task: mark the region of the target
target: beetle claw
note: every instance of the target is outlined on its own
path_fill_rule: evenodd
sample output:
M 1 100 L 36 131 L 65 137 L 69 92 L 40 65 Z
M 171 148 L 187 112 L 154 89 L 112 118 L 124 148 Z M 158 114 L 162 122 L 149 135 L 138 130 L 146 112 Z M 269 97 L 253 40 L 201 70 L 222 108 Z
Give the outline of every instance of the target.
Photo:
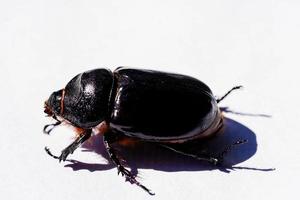
M 47 147 L 43 148 L 45 149 L 46 153 L 55 159 L 56 159 L 60 158 L 52 154 L 49 148 Z
M 224 156 L 229 152 L 231 151 L 233 147 L 237 145 L 241 145 L 246 143 L 249 141 L 246 139 L 240 139 L 236 141 L 235 142 L 228 146 L 220 153 L 219 152 L 219 156 L 217 158 L 219 159 L 219 163 L 221 163 L 221 160 L 222 162 Z
M 214 165 L 218 165 L 220 163 L 219 159 L 215 158 L 210 158 L 209 161 Z
M 66 149 L 64 149 L 58 159 L 59 159 L 59 162 L 64 161 L 66 161 L 67 157 L 70 153 L 73 153 L 70 151 L 69 150 L 67 147 Z

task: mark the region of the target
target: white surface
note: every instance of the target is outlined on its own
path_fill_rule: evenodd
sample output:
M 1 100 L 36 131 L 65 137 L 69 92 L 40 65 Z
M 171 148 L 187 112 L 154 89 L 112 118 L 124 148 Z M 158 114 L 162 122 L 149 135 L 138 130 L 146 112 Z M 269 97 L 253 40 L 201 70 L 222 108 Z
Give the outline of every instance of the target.
M 0 67 L 1 71 L 0 88 L 1 93 L 0 108 L 1 131 L 0 136 L 0 189 L 1 199 L 65 199 L 225 199 L 294 199 L 298 194 L 298 185 L 300 174 L 299 139 L 299 122 L 300 114 L 297 102 L 300 98 L 299 87 L 300 6 L 298 1 L 257 1 L 218 1 L 134 1 L 130 0 L 122 1 L 32 1 L 1 1 L 0 3 Z M 42 134 L 43 126 L 51 121 L 43 115 L 43 102 L 51 92 L 61 88 L 76 74 L 95 67 L 107 67 L 113 69 L 118 66 L 128 66 L 154 69 L 191 75 L 200 79 L 209 85 L 216 95 L 221 95 L 234 85 L 241 84 L 245 86 L 245 90 L 237 92 L 226 99 L 222 104 L 237 112 L 268 114 L 271 118 L 245 116 L 230 114 L 225 115 L 252 130 L 256 134 L 258 146 L 256 154 L 239 166 L 267 168 L 276 167 L 276 171 L 268 172 L 237 170 L 228 174 L 217 170 L 167 172 L 153 169 L 140 169 L 140 181 L 153 190 L 157 194 L 153 198 L 137 187 L 124 182 L 123 177 L 117 176 L 115 168 L 107 170 L 92 172 L 85 170 L 74 171 L 46 155 L 43 148 L 47 144 L 57 152 L 71 141 L 72 129 L 58 128 L 51 137 Z M 70 157 L 75 159 L 101 163 L 107 162 L 98 154 L 79 151 Z

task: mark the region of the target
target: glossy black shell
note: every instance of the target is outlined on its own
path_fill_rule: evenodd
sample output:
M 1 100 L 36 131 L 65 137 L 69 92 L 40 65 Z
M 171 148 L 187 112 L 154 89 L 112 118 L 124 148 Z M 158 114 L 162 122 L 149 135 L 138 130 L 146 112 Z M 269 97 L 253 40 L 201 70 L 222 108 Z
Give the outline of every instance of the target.
M 114 94 L 111 99 L 111 116 L 109 122 L 111 128 L 131 137 L 135 137 L 146 140 L 159 141 L 174 141 L 190 139 L 205 133 L 206 135 L 209 128 L 217 129 L 221 122 L 220 112 L 215 99 L 209 87 L 200 81 L 194 78 L 188 76 L 148 70 L 144 70 L 120 68 L 114 71 L 114 88 L 112 94 Z
M 106 121 L 112 131 L 128 136 L 149 141 L 173 141 L 178 142 L 208 135 L 218 130 L 222 124 L 222 118 L 216 100 L 208 86 L 196 79 L 188 76 L 149 70 L 119 68 L 112 73 L 109 69 L 97 69 L 88 71 L 77 75 L 68 83 L 64 89 L 53 93 L 48 100 L 48 104 L 54 113 L 62 117 L 67 120 L 75 126 L 87 129 L 95 127 L 103 121 Z M 59 108 L 61 104 L 64 108 Z

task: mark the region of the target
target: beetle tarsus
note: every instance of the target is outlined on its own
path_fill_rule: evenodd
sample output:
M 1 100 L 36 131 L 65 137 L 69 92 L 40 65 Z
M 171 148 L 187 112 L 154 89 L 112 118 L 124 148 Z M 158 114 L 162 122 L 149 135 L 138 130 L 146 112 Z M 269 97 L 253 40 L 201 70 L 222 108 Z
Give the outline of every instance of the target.
M 68 155 L 73 153 L 78 147 L 88 139 L 90 138 L 92 132 L 89 128 L 88 130 L 84 130 L 86 131 L 72 143 L 62 151 L 60 156 L 56 156 L 51 153 L 49 148 L 47 147 L 45 147 L 45 152 L 46 150 L 47 154 L 54 158 L 59 160 L 59 162 L 64 161 L 66 161 Z
M 213 165 L 217 165 L 220 164 L 220 159 L 217 157 L 212 156 L 207 153 L 195 154 L 190 152 L 183 148 L 181 148 L 181 146 L 177 144 L 161 144 L 162 147 L 169 149 L 177 153 L 194 158 L 200 161 L 202 161 L 207 162 Z
M 219 160 L 219 159 L 211 157 L 209 160 L 209 162 L 213 164 L 214 165 L 218 165 L 220 161 Z
M 56 123 L 50 124 L 44 126 L 43 133 L 44 133 L 49 135 L 52 130 L 57 126 L 61 124 L 61 121 L 57 121 Z
M 72 149 L 64 149 L 58 159 L 59 159 L 59 162 L 64 161 L 66 161 L 66 159 L 68 155 L 74 153 L 70 150 Z
M 219 158 L 217 158 L 207 155 L 202 155 L 200 156 L 191 154 L 181 153 L 181 154 L 189 156 L 201 161 L 204 161 L 216 166 L 216 165 L 220 164 L 220 162 Z
M 104 134 L 103 140 L 106 150 L 109 155 L 109 156 L 112 161 L 116 166 L 118 171 L 118 175 L 120 174 L 125 177 L 126 181 L 128 181 L 132 184 L 134 184 L 138 186 L 151 195 L 155 195 L 152 191 L 145 186 L 143 185 L 138 181 L 137 181 L 135 176 L 121 164 L 121 163 L 115 152 L 115 151 L 111 146 L 109 141 L 108 139 Z
M 54 119 L 58 122 L 51 124 L 45 125 L 43 131 L 44 133 L 49 135 L 50 133 L 54 128 L 62 123 L 62 121 L 58 120 L 56 116 L 56 115 L 51 116 L 54 118 L 52 119 Z
M 48 147 L 46 147 L 44 148 L 47 154 L 55 159 L 60 159 L 60 156 L 57 156 L 53 154 L 52 153 Z M 72 163 L 72 160 L 67 160 L 67 159 L 64 161 L 71 161 Z
M 243 88 L 243 86 L 239 85 L 241 86 L 236 86 L 234 87 L 230 90 L 223 96 L 222 97 L 217 99 L 217 101 L 216 99 L 217 103 L 221 102 L 224 98 L 228 96 L 232 91 Z
M 80 135 L 82 136 L 77 137 L 76 140 L 67 147 L 61 152 L 61 154 L 58 159 L 59 159 L 59 162 L 64 161 L 66 161 L 66 159 L 68 155 L 73 153 L 78 147 L 88 139 L 90 138 L 92 131 L 91 129 L 87 129 L 83 134 Z
M 52 154 L 49 148 L 47 147 L 44 148 L 47 154 L 52 157 L 56 159 L 60 158 L 59 157 Z
M 234 143 L 228 146 L 219 154 L 218 158 L 221 162 L 223 159 L 224 155 L 231 151 L 234 146 L 244 144 L 248 142 L 248 140 L 246 139 L 241 139 L 234 142 Z

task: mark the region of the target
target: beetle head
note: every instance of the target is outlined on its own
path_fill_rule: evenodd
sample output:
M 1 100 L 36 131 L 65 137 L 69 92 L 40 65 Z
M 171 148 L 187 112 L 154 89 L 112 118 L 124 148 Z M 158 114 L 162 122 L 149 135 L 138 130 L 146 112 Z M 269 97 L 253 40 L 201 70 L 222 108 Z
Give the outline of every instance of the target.
M 45 103 L 45 108 L 44 112 L 50 116 L 56 115 L 60 115 L 62 111 L 64 94 L 64 90 L 59 90 L 57 91 L 52 93 L 48 99 Z
M 61 90 L 54 92 L 50 95 L 49 99 L 45 102 L 44 108 L 45 108 L 44 112 L 46 113 L 48 117 L 53 117 L 57 122 L 53 124 L 49 124 L 44 126 L 44 128 L 43 132 L 47 134 L 51 134 L 50 133 L 54 128 L 62 123 L 63 122 L 58 119 L 57 120 L 57 115 L 59 115 L 62 111 L 63 106 L 64 90 Z

